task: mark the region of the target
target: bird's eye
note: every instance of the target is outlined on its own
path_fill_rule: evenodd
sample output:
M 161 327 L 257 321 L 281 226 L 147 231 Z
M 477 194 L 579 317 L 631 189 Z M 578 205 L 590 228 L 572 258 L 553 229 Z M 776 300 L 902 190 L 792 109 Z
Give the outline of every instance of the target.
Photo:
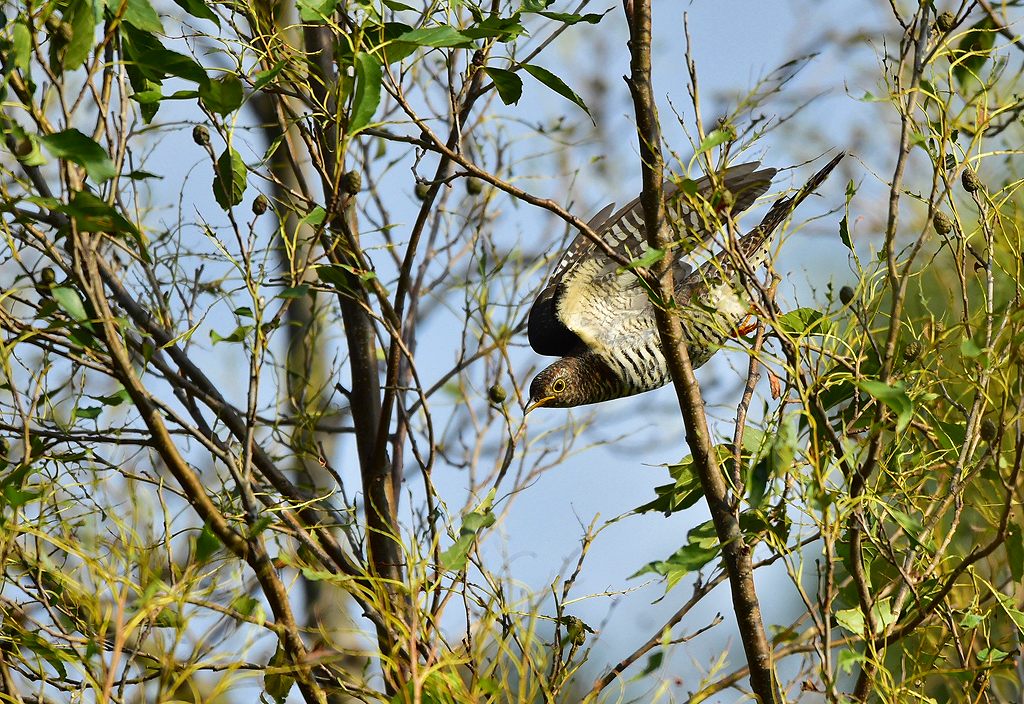
M 566 385 L 564 379 L 556 379 L 552 386 L 553 393 L 562 393 L 565 389 Z

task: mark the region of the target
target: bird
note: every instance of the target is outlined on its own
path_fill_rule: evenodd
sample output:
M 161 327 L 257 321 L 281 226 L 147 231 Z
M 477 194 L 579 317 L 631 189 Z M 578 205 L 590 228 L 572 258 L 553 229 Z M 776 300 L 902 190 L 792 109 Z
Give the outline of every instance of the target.
M 535 353 L 560 358 L 537 374 L 531 384 L 527 413 L 538 407 L 567 408 L 597 403 L 655 390 L 671 381 L 655 320 L 655 305 L 637 274 L 620 265 L 622 261 L 636 261 L 647 249 L 642 205 L 639 197 L 614 213 L 614 203 L 600 211 L 587 225 L 617 256 L 613 258 L 581 232 L 563 253 L 530 310 L 527 323 L 528 340 Z M 708 361 L 749 314 L 741 270 L 751 271 L 766 262 L 773 234 L 807 196 L 816 190 L 845 155 L 841 152 L 809 179 L 796 194 L 776 200 L 759 225 L 696 269 L 683 259 L 699 245 L 711 241 L 727 219 L 750 207 L 769 188 L 777 170 L 752 162 L 725 169 L 713 179 L 708 176 L 679 185 L 667 182 L 664 188 L 665 220 L 663 235 L 676 246 L 665 256 L 672 256 L 675 308 L 682 318 L 683 339 L 694 369 Z

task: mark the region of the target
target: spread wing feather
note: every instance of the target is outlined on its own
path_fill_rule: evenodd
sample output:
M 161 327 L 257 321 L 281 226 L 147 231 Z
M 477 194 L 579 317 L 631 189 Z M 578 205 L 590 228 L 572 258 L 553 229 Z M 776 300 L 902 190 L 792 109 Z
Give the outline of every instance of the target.
M 635 276 L 618 272 L 619 265 L 600 250 L 590 238 L 580 234 L 573 241 L 556 265 L 545 288 L 538 297 L 530 311 L 528 333 L 531 346 L 539 355 L 564 356 L 580 350 L 583 345 L 595 349 L 615 345 L 621 337 L 648 334 L 653 330 L 653 318 L 645 291 L 637 285 Z M 638 197 L 611 215 L 614 205 L 604 208 L 590 223 L 598 236 L 624 258 L 633 259 L 641 255 L 646 245 L 642 208 Z M 692 245 L 710 239 L 718 228 L 716 223 L 701 214 L 674 184 L 665 183 L 666 218 L 674 232 L 685 231 Z M 775 173 L 774 169 L 758 170 L 758 162 L 731 167 L 721 175 L 724 185 L 734 196 L 732 212 L 737 213 L 747 208 L 767 190 Z M 690 274 L 692 268 L 681 259 L 689 249 L 675 249 L 674 274 L 680 281 Z M 706 176 L 696 182 L 696 194 L 706 200 L 713 196 L 711 180 Z

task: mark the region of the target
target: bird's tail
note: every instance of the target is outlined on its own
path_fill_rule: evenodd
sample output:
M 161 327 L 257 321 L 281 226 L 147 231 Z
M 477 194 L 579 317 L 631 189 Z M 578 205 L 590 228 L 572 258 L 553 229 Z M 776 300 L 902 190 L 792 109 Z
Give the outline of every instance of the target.
M 845 156 L 845 152 L 841 152 L 810 178 L 798 192 L 791 196 L 781 198 L 774 203 L 759 225 L 749 233 L 741 238 L 738 243 L 739 254 L 755 265 L 761 263 L 752 261 L 759 258 L 755 256 L 759 249 L 763 248 L 774 232 L 810 194 L 816 190 Z

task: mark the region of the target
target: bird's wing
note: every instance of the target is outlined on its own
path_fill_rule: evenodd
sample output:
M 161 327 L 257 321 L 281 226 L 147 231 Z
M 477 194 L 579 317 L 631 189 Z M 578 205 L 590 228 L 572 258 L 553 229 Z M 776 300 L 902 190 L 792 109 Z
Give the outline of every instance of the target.
M 610 216 L 606 215 L 615 205 L 608 206 L 592 219 L 590 225 L 602 240 L 626 260 L 640 256 L 646 245 L 642 205 L 638 196 Z M 776 171 L 772 169 L 758 170 L 759 162 L 752 162 L 729 168 L 720 175 L 723 184 L 734 196 L 732 212 L 737 214 L 750 207 L 759 196 L 766 192 Z M 666 221 L 679 227 L 692 237 L 692 243 L 707 241 L 720 227 L 712 218 L 704 218 L 674 183 L 666 182 L 663 191 L 666 209 Z M 557 283 L 580 262 L 592 256 L 604 256 L 592 239 L 581 233 L 574 239 L 556 265 L 549 278 L 549 285 Z M 704 176 L 686 190 L 695 194 L 694 199 L 708 201 L 714 197 L 714 187 L 709 177 Z
M 619 342 L 618 335 L 638 333 L 641 328 L 653 326 L 652 319 L 639 315 L 651 306 L 633 274 L 619 272 L 620 264 L 608 256 L 589 238 L 580 234 L 573 241 L 556 265 L 545 288 L 537 298 L 530 312 L 528 330 L 531 345 L 538 354 L 564 356 L 579 348 L 581 343 L 592 349 Z M 688 199 L 674 184 L 665 184 L 666 220 L 679 240 L 685 233 L 688 245 L 674 250 L 674 275 L 681 280 L 693 270 L 681 258 L 696 244 L 710 239 L 719 228 L 715 218 L 706 216 L 697 203 L 714 198 L 714 186 L 707 176 L 686 191 L 697 194 Z M 594 218 L 596 234 L 621 257 L 630 260 L 641 255 L 646 245 L 642 207 L 638 197 L 610 216 L 605 215 L 612 207 L 606 208 Z M 732 212 L 737 213 L 749 207 L 770 185 L 775 169 L 758 170 L 759 163 L 754 162 L 730 168 L 721 174 L 721 182 L 734 196 Z

